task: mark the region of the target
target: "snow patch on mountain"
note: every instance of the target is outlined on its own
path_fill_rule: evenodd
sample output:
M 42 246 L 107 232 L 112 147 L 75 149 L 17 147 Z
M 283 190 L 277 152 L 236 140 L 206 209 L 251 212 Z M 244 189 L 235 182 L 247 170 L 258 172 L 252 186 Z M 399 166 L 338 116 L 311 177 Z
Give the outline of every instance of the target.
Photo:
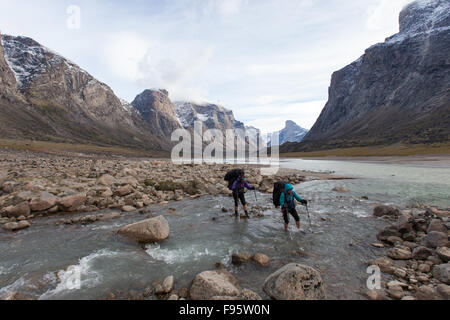
M 287 142 L 301 142 L 308 132 L 309 131 L 299 126 L 293 121 L 288 120 L 283 130 L 272 133 L 267 135 L 266 140 L 267 138 L 267 146 L 277 145 L 281 145 Z M 279 140 L 278 144 L 277 144 L 271 140 L 278 134 Z

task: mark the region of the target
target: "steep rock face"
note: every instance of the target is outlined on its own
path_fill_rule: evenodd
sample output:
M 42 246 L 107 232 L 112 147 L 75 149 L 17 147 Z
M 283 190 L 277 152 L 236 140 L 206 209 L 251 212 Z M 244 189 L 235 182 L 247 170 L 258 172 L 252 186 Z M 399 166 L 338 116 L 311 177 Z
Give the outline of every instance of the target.
M 170 139 L 172 132 L 181 127 L 178 122 L 174 105 L 169 98 L 169 94 L 166 90 L 160 89 L 162 90 L 146 90 L 137 96 L 131 104 L 142 116 L 145 121 L 164 137 L 168 137 Z
M 287 142 L 301 142 L 305 136 L 308 132 L 308 130 L 301 127 L 297 125 L 294 121 L 288 120 L 287 122 L 286 120 L 285 128 L 278 132 L 268 135 L 268 140 L 267 145 L 268 147 L 272 146 L 272 138 L 274 134 L 278 134 L 279 138 L 279 145 L 282 145 Z
M 194 121 L 201 121 L 206 129 L 217 129 L 221 130 L 232 129 L 240 129 L 245 130 L 245 127 L 243 123 L 236 120 L 232 111 L 218 105 L 206 103 L 202 104 L 198 104 L 189 102 L 175 102 L 176 113 L 180 123 L 185 128 L 194 128 Z
M 410 143 L 429 143 L 450 140 L 450 55 L 450 2 L 446 0 L 420 0 L 407 5 L 400 14 L 400 32 L 384 42 L 367 49 L 364 55 L 352 64 L 333 74 L 329 91 L 329 99 L 318 120 L 301 144 L 288 144 L 281 149 L 285 152 L 357 146 L 394 144 L 399 142 Z
M 15 93 L 7 100 L 0 101 L 0 106 L 3 111 L 1 116 L 3 125 L 1 131 L 9 138 L 27 138 L 74 143 L 91 143 L 101 145 L 113 145 L 131 147 L 137 147 L 148 150 L 155 149 L 160 150 L 169 147 L 164 141 L 155 137 L 151 127 L 146 124 L 137 113 L 133 113 L 126 109 L 110 88 L 93 77 L 78 66 L 29 38 L 3 35 L 1 43 L 8 68 L 5 71 L 2 63 L 1 77 L 11 83 L 11 72 L 14 76 L 15 84 Z M 1 88 L 7 87 L 2 79 Z
M 7 90 L 9 94 L 13 93 L 15 91 L 16 83 L 15 75 L 14 74 L 10 68 L 4 56 L 4 49 L 2 43 L 2 36 L 0 33 L 0 88 L 1 86 L 2 90 L 0 93 L 1 94 L 6 96 Z

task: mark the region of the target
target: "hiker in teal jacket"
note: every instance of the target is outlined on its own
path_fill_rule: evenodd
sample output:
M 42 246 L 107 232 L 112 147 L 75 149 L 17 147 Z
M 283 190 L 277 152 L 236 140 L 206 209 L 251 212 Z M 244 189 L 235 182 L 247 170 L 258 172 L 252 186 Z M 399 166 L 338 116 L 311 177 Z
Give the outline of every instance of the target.
M 293 216 L 296 222 L 297 228 L 300 230 L 301 225 L 299 216 L 296 209 L 295 199 L 304 205 L 307 205 L 307 200 L 303 200 L 300 196 L 298 196 L 294 190 L 293 186 L 290 184 L 286 184 L 284 192 L 281 193 L 280 200 L 280 204 L 282 209 L 285 226 L 285 230 L 288 231 L 289 219 L 289 214 Z

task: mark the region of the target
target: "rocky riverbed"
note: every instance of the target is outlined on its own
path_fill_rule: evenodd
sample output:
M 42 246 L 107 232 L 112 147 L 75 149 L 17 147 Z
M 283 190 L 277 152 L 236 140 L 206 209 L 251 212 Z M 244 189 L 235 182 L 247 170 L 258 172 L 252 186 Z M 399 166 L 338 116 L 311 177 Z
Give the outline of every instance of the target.
M 168 160 L 151 160 L 115 158 L 111 159 L 94 156 L 59 156 L 17 151 L 0 150 L 0 223 L 6 231 L 15 231 L 30 227 L 34 219 L 50 215 L 80 212 L 93 212 L 109 208 L 127 212 L 138 211 L 145 212 L 146 208 L 153 204 L 166 204 L 170 201 L 180 201 L 187 198 L 196 198 L 206 195 L 231 195 L 223 179 L 227 171 L 236 167 L 231 165 L 220 165 L 216 164 L 206 165 L 177 165 Z M 238 167 L 246 171 L 249 182 L 262 192 L 271 192 L 275 180 L 288 180 L 295 184 L 307 180 L 304 172 L 282 169 L 276 176 L 261 176 L 259 166 L 242 165 Z M 93 222 L 104 217 L 100 216 L 91 216 L 80 223 Z M 327 178 L 322 174 L 308 174 L 318 179 Z M 68 219 L 61 223 L 70 223 Z
M 380 206 L 380 201 L 353 191 L 358 181 L 328 174 L 282 169 L 276 176 L 262 177 L 257 166 L 242 166 L 259 192 L 248 196 L 251 220 L 230 217 L 234 204 L 222 178 L 232 165 L 175 165 L 165 160 L 130 159 L 80 155 L 51 155 L 2 150 L 0 160 L 0 203 L 2 227 L 0 231 L 0 299 L 284 299 L 448 299 L 448 211 L 416 206 L 401 209 L 390 206 Z M 274 180 L 288 180 L 295 184 L 297 192 L 310 200 L 312 225 L 302 214 L 302 232 L 284 232 L 280 212 L 272 207 L 270 194 Z M 380 290 L 366 290 L 367 265 L 378 265 L 383 273 Z M 81 271 L 81 290 L 68 290 L 64 285 L 75 270 Z

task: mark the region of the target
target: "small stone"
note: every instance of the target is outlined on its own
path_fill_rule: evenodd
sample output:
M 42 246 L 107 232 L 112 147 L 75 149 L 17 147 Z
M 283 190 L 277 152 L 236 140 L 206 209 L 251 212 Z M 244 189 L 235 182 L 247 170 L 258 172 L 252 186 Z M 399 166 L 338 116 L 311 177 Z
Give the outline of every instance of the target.
M 268 266 L 270 263 L 270 258 L 266 255 L 260 253 L 256 253 L 252 258 L 256 263 L 264 267 Z
M 388 249 L 387 255 L 391 258 L 395 260 L 407 260 L 412 258 L 412 255 L 410 250 L 407 250 L 403 248 L 396 247 L 389 250 Z
M 168 278 L 167 276 L 163 282 L 162 287 L 164 293 L 169 293 L 173 290 L 174 284 L 174 278 L 173 276 L 169 276 Z
M 431 271 L 431 266 L 428 264 L 421 264 L 420 266 L 419 264 L 418 271 L 423 273 L 427 273 Z
M 377 290 L 367 290 L 364 294 L 364 295 L 368 300 L 377 301 L 375 300 L 380 300 L 380 296 Z
M 413 251 L 412 255 L 414 259 L 419 260 L 424 260 L 428 258 L 433 252 L 431 249 L 421 246 L 418 247 L 413 250 Z
M 126 205 L 127 206 L 123 206 L 122 209 L 123 212 L 132 212 L 138 210 L 135 207 Z
M 246 252 L 242 252 L 242 253 L 233 254 L 232 257 L 232 263 L 236 265 L 240 265 L 248 262 L 251 260 L 252 256 L 250 253 Z
M 436 252 L 440 259 L 445 262 L 449 262 L 450 260 L 450 248 L 446 247 L 441 247 L 437 249 Z
M 438 294 L 443 298 L 447 300 L 450 300 L 450 286 L 445 284 L 439 284 L 436 289 L 437 289 Z
M 403 290 L 400 286 L 395 286 L 387 290 L 387 293 L 391 298 L 399 300 L 403 298 L 405 295 L 404 291 Z

